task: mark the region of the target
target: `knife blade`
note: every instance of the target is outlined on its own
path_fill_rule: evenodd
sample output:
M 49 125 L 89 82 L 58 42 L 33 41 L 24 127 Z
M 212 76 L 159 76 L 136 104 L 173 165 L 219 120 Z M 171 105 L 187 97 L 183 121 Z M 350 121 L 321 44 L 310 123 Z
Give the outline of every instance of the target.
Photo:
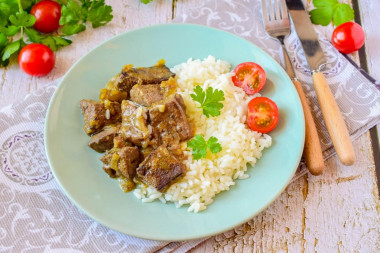
M 356 159 L 354 149 L 344 120 L 340 111 L 339 107 L 323 73 L 321 71 L 327 62 L 318 40 L 318 37 L 311 22 L 302 0 L 286 0 L 287 6 L 303 48 L 308 63 L 310 68 L 314 87 L 326 126 L 336 152 L 341 162 L 345 165 L 352 165 Z
M 315 32 L 309 17 L 309 14 L 306 12 L 301 0 L 293 1 L 295 0 L 287 0 L 286 2 L 295 27 L 305 53 L 309 66 L 311 70 L 319 70 L 326 62 L 322 49 L 320 46 L 317 35 Z

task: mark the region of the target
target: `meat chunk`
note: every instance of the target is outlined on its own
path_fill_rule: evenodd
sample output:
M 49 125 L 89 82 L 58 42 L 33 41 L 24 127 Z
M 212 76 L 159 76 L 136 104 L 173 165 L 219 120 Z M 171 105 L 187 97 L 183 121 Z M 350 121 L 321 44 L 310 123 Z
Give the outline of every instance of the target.
M 122 176 L 127 179 L 132 180 L 136 174 L 136 170 L 141 160 L 140 150 L 136 147 L 124 147 L 117 150 L 107 151 L 105 155 L 99 158 L 104 163 L 103 169 L 109 176 L 113 178 Z
M 120 91 L 124 91 L 129 92 L 135 84 L 159 84 L 163 81 L 167 80 L 171 77 L 175 77 L 175 74 L 171 72 L 169 68 L 164 65 L 157 66 L 148 67 L 132 68 L 126 71 L 122 71 L 119 76 L 119 80 L 117 86 Z
M 103 129 L 104 126 L 113 124 L 117 123 L 121 121 L 121 108 L 119 103 L 115 102 L 109 102 L 107 108 L 103 102 L 88 100 L 84 100 L 84 99 L 80 101 L 80 106 L 82 113 L 84 116 L 84 131 L 89 135 L 99 132 Z
M 164 97 L 161 88 L 159 84 L 150 84 L 146 85 L 135 85 L 130 91 L 130 99 L 135 102 L 141 105 L 145 106 L 149 106 L 156 102 L 157 102 L 164 99 Z
M 190 125 L 186 117 L 184 101 L 181 95 L 176 94 L 173 98 L 164 104 L 155 106 L 149 110 L 149 116 L 150 124 L 152 127 L 152 139 L 151 144 L 156 147 L 164 143 L 165 144 L 177 143 L 177 142 L 186 140 L 192 137 L 192 130 Z
M 133 102 L 124 99 L 121 106 L 122 110 L 122 118 L 121 133 L 123 137 L 135 145 L 142 146 L 146 147 L 148 143 L 150 131 L 149 130 L 146 122 L 147 120 L 147 109 Z
M 148 155 L 140 165 L 137 169 L 137 179 L 140 180 L 146 184 L 151 185 L 159 191 L 163 191 L 169 187 L 174 180 L 178 179 L 186 173 L 186 166 L 182 163 L 173 155 L 169 151 L 164 145 L 162 145 Z
M 140 153 L 138 148 L 136 147 L 124 147 L 123 149 L 122 147 L 118 153 L 120 158 L 118 166 L 119 172 L 125 177 L 132 180 L 135 176 L 136 174 L 136 170 L 139 165 L 140 161 Z
M 118 125 L 117 127 L 112 127 L 96 134 L 92 136 L 89 142 L 88 141 L 88 146 L 95 150 L 96 151 L 101 153 L 112 148 L 114 145 L 114 138 L 118 135 L 119 129 Z

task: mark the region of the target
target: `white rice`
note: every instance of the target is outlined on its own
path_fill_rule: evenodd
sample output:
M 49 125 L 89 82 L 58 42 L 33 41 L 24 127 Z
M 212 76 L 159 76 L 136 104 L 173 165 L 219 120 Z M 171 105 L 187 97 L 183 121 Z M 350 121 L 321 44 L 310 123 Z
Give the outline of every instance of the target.
M 189 59 L 186 63 L 179 64 L 172 69 L 176 76 L 178 84 L 178 93 L 182 95 L 186 106 L 186 110 L 189 121 L 195 129 L 195 134 L 202 134 L 207 141 L 212 135 L 217 138 L 223 150 L 215 155 L 208 151 L 207 157 L 196 161 L 192 159 L 191 151 L 184 141 L 183 146 L 188 157 L 184 162 L 188 169 L 186 175 L 179 181 L 170 186 L 166 193 L 160 193 L 152 187 L 148 187 L 141 185 L 134 191 L 134 195 L 144 202 L 151 202 L 158 199 L 164 203 L 168 201 L 174 202 L 177 207 L 188 205 L 188 212 L 198 212 L 204 210 L 206 206 L 212 203 L 215 195 L 223 191 L 229 190 L 231 186 L 235 185 L 235 179 L 245 179 L 249 177 L 247 173 L 247 162 L 253 166 L 262 155 L 262 150 L 271 146 L 271 136 L 250 130 L 246 124 L 247 104 L 254 96 L 260 95 L 247 96 L 242 89 L 234 86 L 231 80 L 231 66 L 227 61 L 217 60 L 212 55 L 202 61 Z M 193 101 L 190 95 L 196 85 L 200 85 L 204 90 L 210 86 L 224 91 L 225 102 L 223 101 L 224 107 L 221 111 L 221 115 L 207 118 L 199 107 L 199 103 Z

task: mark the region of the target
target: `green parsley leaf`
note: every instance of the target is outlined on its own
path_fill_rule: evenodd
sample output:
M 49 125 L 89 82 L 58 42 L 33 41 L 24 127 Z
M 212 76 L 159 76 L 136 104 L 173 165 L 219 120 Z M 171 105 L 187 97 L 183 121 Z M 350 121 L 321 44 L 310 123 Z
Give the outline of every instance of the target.
M 51 36 L 47 36 L 42 38 L 40 43 L 41 43 L 49 47 L 52 51 L 56 51 L 62 47 L 66 46 L 72 43 L 71 42 L 71 41 L 67 39 L 61 37 Z
M 7 45 L 4 49 L 2 53 L 2 61 L 8 60 L 11 56 L 13 54 L 19 51 L 19 50 L 21 46 L 21 40 L 17 40 Z
M 22 7 L 24 10 L 27 9 L 31 8 L 32 6 L 38 2 L 40 1 L 38 0 L 21 0 L 21 3 Z
M 41 38 L 40 43 L 41 43 L 47 46 L 53 51 L 57 51 L 57 47 L 55 43 L 54 37 L 50 36 L 46 36 L 46 37 Z
M 224 96 L 224 92 L 221 90 L 215 89 L 215 91 L 212 87 L 208 87 L 204 93 L 204 91 L 198 84 L 194 89 L 195 94 L 190 95 L 193 100 L 197 102 L 202 106 L 199 107 L 203 109 L 203 113 L 207 118 L 211 115 L 212 116 L 216 116 L 220 115 L 220 110 L 225 106 L 219 101 L 223 101 L 225 100 Z
M 87 27 L 83 24 L 66 24 L 62 29 L 62 33 L 66 35 L 71 35 L 79 33 L 85 30 L 86 28 Z
M 34 29 L 30 28 L 25 28 L 25 32 L 31 42 L 38 43 L 40 43 L 40 39 L 41 35 Z
M 8 41 L 7 37 L 4 33 L 0 32 L 0 47 L 1 47 L 5 46 L 8 42 Z
M 200 158 L 205 158 L 207 154 L 207 143 L 202 135 L 198 134 L 199 135 L 195 135 L 194 138 L 187 142 L 187 147 L 191 148 L 192 150 L 192 155 L 195 160 L 202 159 Z
M 53 37 L 55 41 L 57 48 L 57 49 L 61 49 L 60 48 L 71 44 L 72 42 L 71 40 L 61 37 Z
M 216 153 L 220 152 L 222 149 L 221 145 L 218 143 L 218 139 L 216 137 L 212 136 L 211 136 L 207 142 L 208 149 L 213 153 L 215 154 Z
M 199 134 L 194 136 L 191 140 L 187 142 L 187 147 L 191 148 L 192 150 L 192 155 L 195 160 L 198 160 L 207 156 L 207 149 L 208 149 L 213 153 L 217 153 L 221 151 L 222 149 L 221 145 L 217 142 L 218 140 L 215 136 L 211 136 L 207 142 L 201 134 Z
M 102 26 L 106 24 L 112 20 L 113 16 L 111 13 L 112 11 L 112 7 L 110 6 L 103 6 L 105 5 L 98 7 L 94 7 L 92 6 L 88 14 L 88 22 L 89 20 L 92 24 L 92 27 L 95 28 Z M 95 3 L 95 2 L 96 1 L 92 2 Z
M 10 16 L 9 19 L 13 25 L 20 27 L 29 27 L 33 26 L 36 21 L 36 18 L 32 15 L 24 11 L 20 11 L 15 14 Z
M 34 29 L 29 28 L 25 28 L 25 32 L 31 42 L 44 44 L 45 45 L 49 47 L 52 51 L 56 51 L 62 47 L 69 45 L 72 41 L 62 37 L 47 35 L 42 35 L 37 31 Z
M 10 25 L 6 27 L 0 27 L 0 31 L 4 33 L 7 37 L 11 37 L 15 35 L 19 32 L 20 29 L 21 28 L 13 25 Z
M 78 2 L 74 1 L 75 0 L 71 0 L 67 3 L 68 4 L 61 7 L 61 17 L 59 21 L 60 25 L 71 24 L 75 24 L 82 20 L 82 9 Z
M 141 0 L 142 3 L 147 4 L 151 2 L 152 1 L 154 0 Z
M 17 0 L 0 0 L 0 26 L 6 26 L 8 22 L 9 17 L 19 11 L 18 3 Z
M 310 18 L 312 23 L 314 24 L 326 26 L 333 22 L 334 25 L 337 26 L 345 22 L 350 21 L 354 19 L 354 11 L 350 5 L 338 2 L 338 0 L 313 0 L 313 4 L 316 8 L 310 11 Z
M 339 4 L 336 8 L 334 13 L 333 16 L 333 22 L 335 26 L 339 26 L 339 25 L 350 21 L 355 19 L 354 11 L 349 4 Z
M 339 3 L 338 0 L 313 0 L 313 5 L 316 7 L 323 8 L 335 5 Z
M 327 8 L 319 8 L 311 10 L 309 14 L 310 14 L 310 18 L 312 23 L 324 26 L 326 26 L 330 24 L 333 16 L 333 8 L 331 7 Z

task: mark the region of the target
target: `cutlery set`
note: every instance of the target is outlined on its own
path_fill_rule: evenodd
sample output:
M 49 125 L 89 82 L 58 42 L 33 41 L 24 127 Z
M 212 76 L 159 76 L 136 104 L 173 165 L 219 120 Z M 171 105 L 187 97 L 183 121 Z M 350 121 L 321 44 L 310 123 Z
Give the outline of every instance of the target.
M 318 175 L 324 172 L 324 168 L 323 157 L 319 139 L 315 124 L 305 95 L 300 82 L 296 78 L 293 67 L 291 64 L 284 42 L 285 37 L 290 34 L 290 23 L 288 9 L 304 51 L 305 55 L 311 71 L 312 79 L 325 124 L 337 154 L 343 165 L 352 165 L 355 161 L 355 154 L 351 140 L 345 122 L 332 92 L 322 71 L 326 64 L 326 60 L 311 22 L 308 14 L 301 0 L 262 0 L 262 8 L 264 24 L 267 33 L 281 42 L 285 64 L 285 69 L 291 79 L 299 95 L 304 112 L 306 133 L 305 140 L 304 157 L 308 168 L 312 175 Z

